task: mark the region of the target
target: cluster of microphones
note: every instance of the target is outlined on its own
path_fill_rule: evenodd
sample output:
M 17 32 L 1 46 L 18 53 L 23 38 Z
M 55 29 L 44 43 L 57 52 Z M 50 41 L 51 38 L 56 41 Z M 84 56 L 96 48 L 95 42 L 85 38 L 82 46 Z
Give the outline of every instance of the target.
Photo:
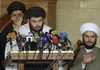
M 38 43 L 37 44 L 38 49 L 36 49 L 42 51 L 47 50 L 51 51 L 56 50 L 60 50 L 64 51 L 67 50 L 71 50 L 72 49 L 71 45 L 72 45 L 69 39 L 68 38 L 68 34 L 65 32 L 61 32 L 59 35 L 58 32 L 56 30 L 52 29 L 51 28 L 49 32 L 45 32 L 44 34 L 44 32 L 40 32 L 39 34 L 35 32 L 34 33 L 30 32 L 29 31 L 28 35 L 24 36 L 25 35 L 20 35 L 20 33 L 16 34 L 16 32 L 14 31 L 8 34 L 7 39 L 10 43 L 11 47 L 15 47 L 13 46 L 12 45 L 12 41 L 15 40 L 17 41 L 17 46 L 18 44 L 19 50 L 25 49 L 24 48 L 27 46 L 25 45 L 28 41 L 29 46 L 29 47 L 28 47 L 30 51 L 31 49 L 30 50 L 31 45 L 30 47 L 31 41 L 32 42 Z

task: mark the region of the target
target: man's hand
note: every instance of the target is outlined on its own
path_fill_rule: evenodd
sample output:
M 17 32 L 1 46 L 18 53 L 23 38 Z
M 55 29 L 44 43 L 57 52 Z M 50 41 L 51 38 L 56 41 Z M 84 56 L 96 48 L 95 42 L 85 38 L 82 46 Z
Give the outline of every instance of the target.
M 11 18 L 13 21 L 15 26 L 17 26 L 21 25 L 22 21 L 23 21 L 23 17 L 19 17 L 17 18 Z
M 91 62 L 92 61 L 96 58 L 93 53 L 94 52 L 89 52 L 85 54 L 83 58 L 83 64 L 85 64 L 86 66 L 86 64 Z

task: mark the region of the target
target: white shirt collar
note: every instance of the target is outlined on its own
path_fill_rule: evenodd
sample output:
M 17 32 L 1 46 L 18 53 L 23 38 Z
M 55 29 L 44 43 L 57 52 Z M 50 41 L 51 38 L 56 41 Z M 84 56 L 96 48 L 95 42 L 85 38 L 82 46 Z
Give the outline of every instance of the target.
M 85 47 L 86 52 L 91 52 L 93 50 L 91 49 L 86 49 Z

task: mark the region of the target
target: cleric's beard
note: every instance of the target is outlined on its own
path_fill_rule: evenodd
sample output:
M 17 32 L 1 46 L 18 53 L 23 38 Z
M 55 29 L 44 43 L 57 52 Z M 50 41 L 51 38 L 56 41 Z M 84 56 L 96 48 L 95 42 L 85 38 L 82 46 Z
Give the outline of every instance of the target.
M 33 31 L 38 32 L 42 31 L 43 29 L 43 23 L 41 27 L 38 27 L 41 29 L 37 30 L 34 28 Z
M 95 41 L 93 45 L 89 46 L 85 43 L 84 39 L 83 38 L 83 44 L 86 49 L 90 49 L 94 48 L 97 42 L 97 38 Z
M 33 29 L 30 23 L 29 22 L 30 26 L 30 30 L 38 33 L 39 32 L 43 30 L 44 22 L 43 23 L 39 30 L 36 30 L 34 27 Z

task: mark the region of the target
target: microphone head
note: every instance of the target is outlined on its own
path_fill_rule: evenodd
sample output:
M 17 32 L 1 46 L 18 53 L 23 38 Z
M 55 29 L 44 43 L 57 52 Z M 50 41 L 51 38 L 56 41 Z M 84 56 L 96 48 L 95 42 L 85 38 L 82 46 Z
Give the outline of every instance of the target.
M 52 37 L 53 44 L 57 44 L 59 41 L 58 37 L 56 35 Z
M 40 38 L 38 34 L 36 33 L 34 33 L 34 37 L 37 42 L 39 38 Z
M 22 47 L 26 46 L 25 45 L 25 36 L 23 36 L 19 35 L 17 38 L 17 42 L 19 46 L 19 48 Z
M 55 29 L 50 29 L 49 32 L 51 35 L 51 32 Z
M 16 40 L 17 36 L 17 33 L 15 31 L 8 33 L 7 38 L 8 39 L 12 39 L 13 41 Z
M 49 31 L 50 35 L 51 33 L 54 37 L 54 35 L 58 34 L 57 30 L 51 29 Z
M 47 42 L 47 38 L 44 36 L 40 38 L 39 41 L 41 43 L 46 44 Z
M 28 41 L 32 42 L 33 40 L 33 35 L 30 31 L 27 36 L 26 34 L 26 41 Z
M 47 39 L 51 39 L 51 34 L 50 34 L 47 32 L 45 32 L 45 35 Z
M 30 31 L 27 36 L 28 37 L 32 37 L 33 35 Z
M 41 37 L 45 35 L 45 33 L 41 31 L 39 35 Z
M 68 37 L 68 34 L 65 32 L 61 32 L 60 34 L 60 38 L 63 40 Z

